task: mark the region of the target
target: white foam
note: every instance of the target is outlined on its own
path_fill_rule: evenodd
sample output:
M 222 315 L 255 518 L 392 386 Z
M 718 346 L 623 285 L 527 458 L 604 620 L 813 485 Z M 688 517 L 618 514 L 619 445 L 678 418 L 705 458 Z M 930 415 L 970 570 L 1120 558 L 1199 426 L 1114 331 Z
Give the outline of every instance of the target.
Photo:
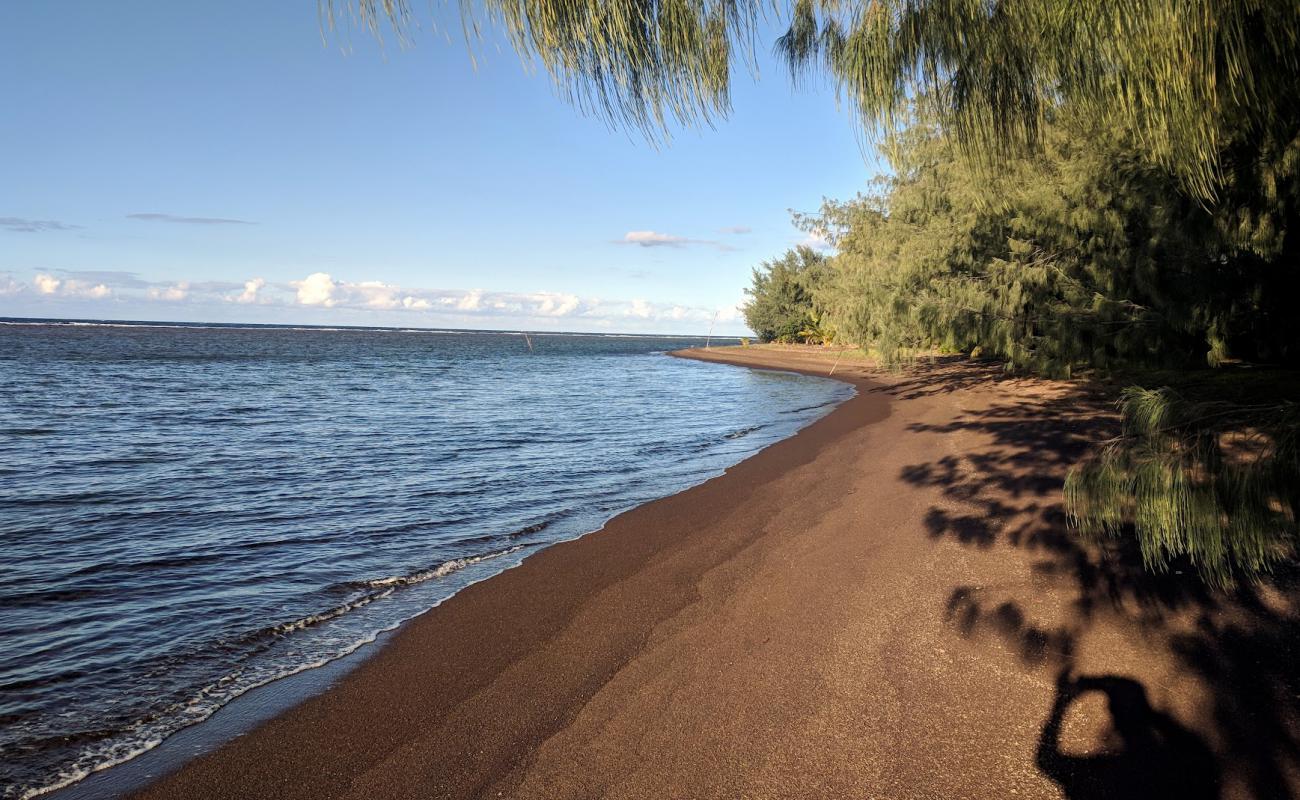
M 403 586 L 421 583 L 433 579 L 442 577 L 469 566 L 516 552 L 523 548 L 522 544 L 503 550 L 476 556 L 453 559 L 445 562 L 431 569 L 417 572 L 409 575 L 387 577 L 365 581 L 364 585 L 377 588 L 391 586 Z
M 28 800 L 71 786 L 92 774 L 127 762 L 157 747 L 170 735 L 183 728 L 200 723 L 241 695 L 277 680 L 318 668 L 351 654 L 360 648 L 375 641 L 382 634 L 395 629 L 413 615 L 408 614 L 374 629 L 344 645 L 331 648 L 327 655 L 288 667 L 247 675 L 242 667 L 201 688 L 186 700 L 172 705 L 150 720 L 142 720 L 113 740 L 83 750 L 70 767 L 59 773 L 48 784 L 22 789 L 20 794 L 11 794 L 12 787 L 6 787 L 0 796 Z M 361 584 L 376 590 L 334 608 L 272 627 L 269 631 L 277 636 L 297 632 L 343 616 L 349 612 L 390 596 L 399 588 L 423 583 L 450 575 L 467 567 L 515 553 L 523 549 L 525 545 L 517 545 L 503 550 L 446 561 L 432 568 L 407 575 L 376 579 Z M 431 605 L 435 607 L 445 601 L 445 596 Z

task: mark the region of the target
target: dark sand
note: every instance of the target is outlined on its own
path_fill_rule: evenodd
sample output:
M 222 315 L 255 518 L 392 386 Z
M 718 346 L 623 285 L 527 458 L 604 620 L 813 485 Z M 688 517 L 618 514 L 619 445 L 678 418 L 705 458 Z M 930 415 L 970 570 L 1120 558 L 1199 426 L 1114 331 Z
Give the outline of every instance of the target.
M 835 376 L 859 385 L 859 394 L 827 417 L 701 486 L 623 514 L 598 533 L 542 551 L 517 568 L 470 588 L 404 627 L 380 652 L 330 690 L 142 791 L 141 798 L 797 798 L 1300 797 L 1300 673 L 1295 656 L 1300 627 L 1295 591 L 1271 586 L 1213 597 L 1188 574 L 1146 578 L 1130 553 L 1082 546 L 1066 532 L 1059 507 L 1061 480 L 1072 458 L 1114 424 L 1106 406 L 1076 385 L 1001 379 L 996 369 L 953 363 L 895 377 L 842 363 Z M 827 374 L 832 361 L 821 352 L 731 348 L 688 356 Z

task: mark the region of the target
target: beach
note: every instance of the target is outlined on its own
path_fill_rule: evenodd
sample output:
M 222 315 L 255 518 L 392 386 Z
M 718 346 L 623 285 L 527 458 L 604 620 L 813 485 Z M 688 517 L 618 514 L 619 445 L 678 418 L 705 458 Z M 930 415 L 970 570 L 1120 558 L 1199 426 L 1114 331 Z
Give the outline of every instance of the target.
M 1123 546 L 1084 543 L 1069 532 L 1059 501 L 1064 472 L 1088 446 L 1114 432 L 1110 398 L 1085 384 L 1009 379 L 995 366 L 956 360 L 893 374 L 816 349 L 729 348 L 683 352 L 684 357 L 833 377 L 855 385 L 858 393 L 827 416 L 703 484 L 621 514 L 596 533 L 542 550 L 519 566 L 472 586 L 401 628 L 378 652 L 326 691 L 133 795 L 140 798 L 824 798 L 1293 797 L 1299 792 L 1295 647 L 1300 624 L 1295 594 L 1285 580 L 1215 596 L 1187 573 L 1150 577 Z

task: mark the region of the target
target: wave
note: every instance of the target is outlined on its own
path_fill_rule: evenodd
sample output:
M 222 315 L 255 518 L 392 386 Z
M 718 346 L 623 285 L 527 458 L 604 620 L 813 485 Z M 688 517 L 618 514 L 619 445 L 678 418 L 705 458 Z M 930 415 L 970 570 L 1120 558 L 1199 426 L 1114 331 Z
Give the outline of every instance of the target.
M 509 538 L 515 538 L 540 532 L 551 526 L 551 520 L 543 520 L 543 521 L 525 526 L 509 534 Z
M 37 786 L 7 786 L 0 789 L 0 797 L 30 800 L 71 786 L 93 774 L 128 762 L 159 746 L 171 735 L 182 729 L 205 721 L 221 708 L 243 694 L 278 680 L 317 668 L 344 657 L 377 640 L 379 635 L 396 627 L 398 622 L 357 639 L 346 648 L 284 670 L 268 673 L 242 684 L 237 684 L 238 671 L 202 688 L 186 701 L 173 704 L 168 708 L 135 722 L 124 730 L 100 735 L 91 734 L 88 738 L 100 738 L 102 746 L 84 749 L 73 763 L 54 774 L 47 782 Z
M 50 781 L 38 787 L 6 787 L 0 796 L 28 800 L 69 786 L 96 772 L 127 762 L 156 747 L 177 730 L 204 721 L 219 709 L 239 696 L 276 680 L 323 666 L 376 640 L 380 634 L 395 628 L 399 621 L 358 638 L 346 647 L 285 669 L 246 678 L 242 667 L 201 688 L 187 699 L 136 721 L 124 729 L 113 733 L 103 731 L 86 737 L 99 740 L 101 744 L 85 749 L 73 764 L 54 775 Z M 351 582 L 352 587 L 368 590 L 351 600 L 326 610 L 245 634 L 237 640 L 246 646 L 257 640 L 277 639 L 341 617 L 352 611 L 392 595 L 401 588 L 445 577 L 468 567 L 520 551 L 526 545 L 517 545 L 505 549 L 444 561 L 431 567 L 402 575 Z M 548 524 L 544 522 L 521 530 L 540 529 Z M 18 795 L 10 794 L 11 789 L 18 789 Z
M 795 414 L 819 409 L 839 404 L 843 400 L 836 398 L 819 404 L 788 410 L 781 412 L 787 414 Z
M 485 554 L 449 560 L 431 568 L 418 571 L 405 575 L 386 577 L 357 582 L 360 585 L 374 588 L 406 586 L 421 583 L 448 575 L 472 565 L 514 553 L 523 548 L 523 545 L 517 545 L 506 549 Z
M 725 439 L 732 440 L 742 438 L 763 428 L 762 424 L 744 428 L 725 434 L 723 438 Z

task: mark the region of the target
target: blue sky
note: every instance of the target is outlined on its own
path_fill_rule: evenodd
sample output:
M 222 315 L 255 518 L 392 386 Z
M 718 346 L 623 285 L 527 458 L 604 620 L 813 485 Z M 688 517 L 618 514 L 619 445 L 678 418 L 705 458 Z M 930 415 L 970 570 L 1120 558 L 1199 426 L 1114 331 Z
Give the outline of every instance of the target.
M 744 331 L 736 307 L 753 266 L 806 238 L 791 225 L 788 209 L 815 210 L 823 197 L 850 198 L 879 170 L 829 87 L 792 90 L 785 72 L 768 56 L 775 29 L 760 42 L 760 80 L 741 75 L 733 92 L 733 114 L 710 129 L 677 131 L 663 147 L 584 115 L 557 96 L 547 75 L 531 72 L 493 37 L 468 50 L 452 5 L 415 3 L 422 25 L 406 48 L 353 29 L 322 33 L 314 1 L 217 3 L 49 1 L 0 4 L 0 65 L 8 77 L 0 137 L 0 315 L 687 333 L 705 333 L 716 313 L 718 334 Z

